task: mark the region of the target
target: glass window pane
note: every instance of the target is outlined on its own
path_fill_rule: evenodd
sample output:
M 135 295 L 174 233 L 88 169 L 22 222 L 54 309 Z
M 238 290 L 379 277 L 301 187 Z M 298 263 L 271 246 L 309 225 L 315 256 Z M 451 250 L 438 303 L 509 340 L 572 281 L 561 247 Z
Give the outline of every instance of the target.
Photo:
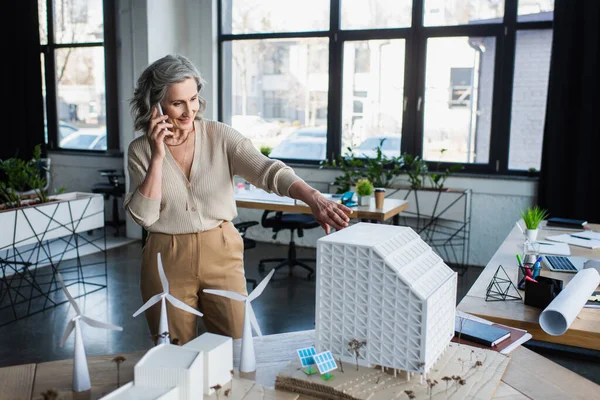
M 554 4 L 554 0 L 519 0 L 518 9 L 518 22 L 543 21 L 553 20 Z
M 341 0 L 341 15 L 342 19 L 341 24 L 341 29 L 372 29 L 393 28 L 410 27 L 412 16 L 412 0 L 376 0 L 372 1 L 358 0 Z
M 38 12 L 39 26 L 40 44 L 44 45 L 48 43 L 47 26 L 47 0 L 38 0 Z
M 489 156 L 494 74 L 495 46 L 495 37 L 447 37 L 445 38 L 431 38 L 427 40 L 425 93 L 424 102 L 424 115 L 423 156 L 426 160 L 468 163 L 488 163 Z
M 357 156 L 364 155 L 371 157 L 377 157 L 374 149 L 385 138 L 382 148 L 384 154 L 389 157 L 399 156 L 403 109 L 404 87 L 405 39 L 400 39 L 387 40 L 352 41 L 344 43 L 342 116 L 342 153 L 346 153 L 348 147 L 353 148 Z
M 69 48 L 59 49 L 55 51 L 56 63 L 57 97 L 59 124 L 59 147 L 83 149 L 93 149 L 95 142 L 86 136 L 93 136 L 99 140 L 106 135 L 105 77 L 104 68 L 104 52 L 103 47 L 91 47 L 87 48 Z M 102 150 L 107 150 L 105 145 Z
M 424 26 L 441 26 L 458 25 L 481 24 L 502 23 L 504 14 L 504 0 L 425 0 L 423 12 L 424 22 Z
M 321 160 L 325 159 L 327 141 L 328 73 L 328 57 L 329 51 L 328 40 L 324 38 L 296 39 L 248 40 L 224 43 L 224 121 L 251 139 L 257 149 L 265 146 L 272 149 L 271 157 L 278 158 Z
M 539 170 L 541 166 L 541 157 L 546 108 L 552 41 L 552 30 L 529 30 L 517 32 L 513 89 L 509 161 L 509 169 L 524 170 L 532 168 Z
M 61 44 L 78 43 L 99 42 L 103 42 L 103 0 L 54 0 L 54 22 L 55 42 Z
M 222 30 L 224 34 L 266 33 L 275 32 L 290 32 L 321 31 L 329 29 L 330 2 L 322 0 L 289 1 L 275 0 L 222 0 Z

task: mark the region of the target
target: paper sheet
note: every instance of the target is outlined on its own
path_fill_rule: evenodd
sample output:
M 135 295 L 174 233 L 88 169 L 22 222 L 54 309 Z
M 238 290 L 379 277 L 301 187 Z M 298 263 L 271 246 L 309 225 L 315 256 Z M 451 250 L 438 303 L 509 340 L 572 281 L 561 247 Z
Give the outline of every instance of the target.
M 544 241 L 536 241 L 539 245 L 540 254 L 549 255 L 560 255 L 567 256 L 572 255 L 568 244 L 567 243 Z
M 565 234 L 550 236 L 546 236 L 546 239 L 553 241 L 566 243 L 577 246 L 592 249 L 600 248 L 600 240 L 595 240 L 591 238 L 585 239 L 578 238 L 573 236 L 574 235 L 585 237 L 582 233 L 575 232 L 570 234 Z
M 564 334 L 582 309 L 591 295 L 600 283 L 600 274 L 594 269 L 583 269 L 577 273 L 569 283 L 540 315 L 539 320 L 540 325 L 543 330 L 550 335 L 557 336 Z

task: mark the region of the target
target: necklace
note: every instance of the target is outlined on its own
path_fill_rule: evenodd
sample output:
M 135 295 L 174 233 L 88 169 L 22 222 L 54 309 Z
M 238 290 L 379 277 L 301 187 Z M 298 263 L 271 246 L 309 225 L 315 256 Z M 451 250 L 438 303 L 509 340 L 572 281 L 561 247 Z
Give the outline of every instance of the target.
M 184 175 L 188 175 L 186 173 L 186 163 L 188 151 L 188 146 L 187 143 L 184 149 L 184 154 L 183 161 L 180 163 L 173 155 L 173 157 L 177 163 L 184 174 Z M 176 146 L 183 144 L 184 142 L 188 142 L 188 140 L 187 140 L 192 133 L 195 131 L 191 131 L 187 136 L 185 140 L 181 143 Z
M 171 144 L 165 143 L 170 147 L 175 147 L 179 146 L 183 144 L 187 141 L 189 137 L 191 132 L 187 134 L 184 140 L 177 144 Z

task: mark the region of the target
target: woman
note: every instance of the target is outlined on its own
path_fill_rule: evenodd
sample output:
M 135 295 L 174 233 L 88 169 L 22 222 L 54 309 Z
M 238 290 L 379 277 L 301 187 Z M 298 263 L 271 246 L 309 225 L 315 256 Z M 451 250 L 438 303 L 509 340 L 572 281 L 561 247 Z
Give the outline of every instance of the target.
M 315 217 L 328 234 L 331 226 L 339 230 L 348 225 L 350 209 L 328 199 L 308 185 L 283 163 L 263 156 L 248 139 L 227 125 L 201 118 L 206 102 L 198 96 L 203 84 L 197 68 L 184 56 L 169 55 L 149 65 L 139 78 L 131 104 L 136 130 L 147 133 L 131 142 L 128 152 L 130 188 L 123 204 L 135 221 L 150 232 L 142 256 L 141 289 L 144 302 L 162 290 L 157 268 L 157 253 L 160 253 L 172 295 L 204 313 L 204 323 L 209 332 L 239 338 L 243 335 L 244 304 L 218 296 L 202 293 L 205 288 L 229 290 L 247 294 L 243 264 L 243 240 L 230 221 L 237 216 L 233 180 L 234 175 L 239 175 L 254 185 L 267 191 L 301 200 L 310 206 Z M 196 337 L 196 316 L 168 305 L 169 334 L 183 344 Z M 155 306 L 145 312 L 151 333 L 157 335 L 161 307 Z

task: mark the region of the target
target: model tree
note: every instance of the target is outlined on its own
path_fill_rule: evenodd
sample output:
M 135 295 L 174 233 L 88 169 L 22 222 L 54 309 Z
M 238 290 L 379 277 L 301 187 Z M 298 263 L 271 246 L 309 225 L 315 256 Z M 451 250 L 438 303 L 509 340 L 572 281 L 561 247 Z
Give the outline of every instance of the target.
M 348 342 L 348 351 L 354 354 L 354 355 L 356 362 L 356 367 L 357 371 L 359 368 L 358 364 L 358 360 L 361 355 L 360 353 L 360 349 L 367 345 L 367 341 L 365 340 L 360 341 L 356 339 L 352 339 L 352 340 Z

